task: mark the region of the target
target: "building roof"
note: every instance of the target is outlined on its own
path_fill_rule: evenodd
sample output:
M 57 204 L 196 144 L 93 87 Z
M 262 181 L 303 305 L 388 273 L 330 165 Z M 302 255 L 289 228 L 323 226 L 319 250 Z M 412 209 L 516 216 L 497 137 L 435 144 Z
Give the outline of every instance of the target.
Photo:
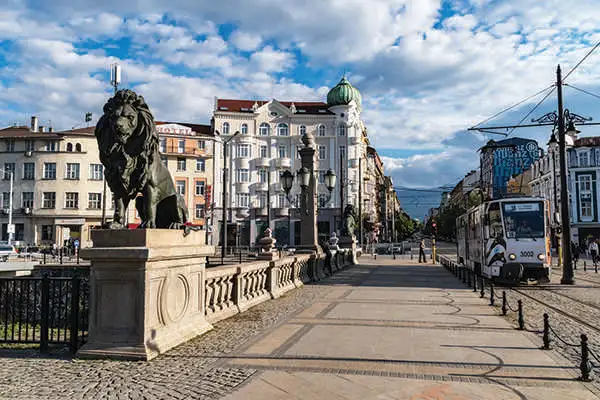
M 62 137 L 55 132 L 32 132 L 28 126 L 15 126 L 2 129 L 0 129 L 0 139 L 59 139 Z
M 327 103 L 329 106 L 344 105 L 348 105 L 353 101 L 359 106 L 361 106 L 362 100 L 360 93 L 344 76 L 340 81 L 335 87 L 331 89 L 327 95 Z
M 600 146 L 600 136 L 595 136 L 593 137 L 584 137 L 577 139 L 573 142 L 575 147 L 594 146 Z
M 254 105 L 260 107 L 270 102 L 269 101 L 259 100 L 220 99 L 217 98 L 216 111 L 241 112 L 252 113 L 254 112 Z M 281 104 L 291 109 L 292 103 L 296 110 L 296 114 L 334 114 L 328 110 L 328 105 L 323 102 L 303 102 L 277 101 Z

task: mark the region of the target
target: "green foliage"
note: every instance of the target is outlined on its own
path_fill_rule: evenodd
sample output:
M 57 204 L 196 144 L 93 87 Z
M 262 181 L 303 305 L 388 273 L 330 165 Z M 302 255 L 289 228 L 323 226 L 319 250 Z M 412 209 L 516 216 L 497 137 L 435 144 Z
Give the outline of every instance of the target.
M 409 237 L 415 232 L 416 228 L 416 223 L 412 219 L 401 213 L 397 217 L 395 222 L 396 226 L 395 226 L 399 241 L 405 240 Z
M 455 239 L 456 237 L 456 218 L 464 213 L 466 210 L 465 206 L 453 204 L 440 210 L 440 214 L 434 218 L 430 218 L 425 226 L 424 233 L 430 235 L 435 235 L 440 238 Z M 436 228 L 432 227 L 434 222 L 436 223 Z

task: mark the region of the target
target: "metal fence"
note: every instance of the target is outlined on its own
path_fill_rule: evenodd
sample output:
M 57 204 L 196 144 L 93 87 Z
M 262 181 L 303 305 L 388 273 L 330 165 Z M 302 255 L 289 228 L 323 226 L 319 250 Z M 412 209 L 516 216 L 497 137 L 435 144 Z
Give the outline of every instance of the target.
M 89 278 L 76 275 L 72 277 L 51 277 L 46 274 L 42 277 L 22 277 L 0 278 L 0 343 L 22 343 L 39 344 L 41 352 L 47 352 L 50 344 L 68 345 L 73 354 L 86 340 L 87 336 L 89 309 Z

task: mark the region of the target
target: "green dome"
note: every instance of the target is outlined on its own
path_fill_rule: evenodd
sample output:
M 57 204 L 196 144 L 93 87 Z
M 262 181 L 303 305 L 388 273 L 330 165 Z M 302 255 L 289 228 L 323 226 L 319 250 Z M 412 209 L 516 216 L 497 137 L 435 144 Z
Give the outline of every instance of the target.
M 361 104 L 361 96 L 359 91 L 354 87 L 350 83 L 344 76 L 336 86 L 330 90 L 327 96 L 327 104 L 330 106 L 344 105 L 348 105 L 353 99 L 358 106 L 362 105 Z

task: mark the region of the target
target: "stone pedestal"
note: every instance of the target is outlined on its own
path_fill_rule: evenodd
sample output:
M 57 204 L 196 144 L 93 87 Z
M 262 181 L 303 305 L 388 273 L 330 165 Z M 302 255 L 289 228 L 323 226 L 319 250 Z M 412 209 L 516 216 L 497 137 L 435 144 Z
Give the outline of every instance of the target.
M 350 236 L 342 235 L 339 240 L 339 247 L 342 249 L 350 249 L 352 253 L 352 259 L 351 264 L 355 266 L 358 262 L 357 261 L 357 240 L 355 236 L 354 235 Z
M 212 328 L 205 318 L 205 257 L 213 253 L 213 247 L 204 245 L 204 232 L 193 232 L 185 238 L 181 230 L 151 229 L 129 230 L 92 230 L 93 248 L 82 249 L 82 257 L 91 260 L 90 283 L 90 316 L 88 342 L 76 353 L 79 358 L 113 358 L 133 360 L 148 360 Z

